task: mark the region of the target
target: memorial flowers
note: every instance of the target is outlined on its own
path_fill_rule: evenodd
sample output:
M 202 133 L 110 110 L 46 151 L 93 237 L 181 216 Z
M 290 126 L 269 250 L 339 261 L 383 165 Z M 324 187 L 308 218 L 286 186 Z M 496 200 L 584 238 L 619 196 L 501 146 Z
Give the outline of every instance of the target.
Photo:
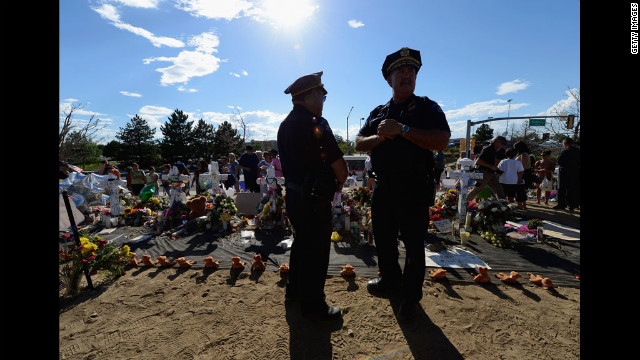
M 436 221 L 445 219 L 449 219 L 451 220 L 457 216 L 458 209 L 457 205 L 458 201 L 458 194 L 456 189 L 450 189 L 441 194 L 438 199 L 430 209 L 432 214 L 429 220 Z
M 481 230 L 497 233 L 504 233 L 504 226 L 507 221 L 512 221 L 514 217 L 514 210 L 517 205 L 509 203 L 506 199 L 500 199 L 498 200 L 488 200 L 482 201 L 477 204 L 477 213 L 474 220 Z
M 109 243 L 98 235 L 89 234 L 88 230 L 84 230 L 79 233 L 80 246 L 77 246 L 73 236 L 62 236 L 65 246 L 59 250 L 59 276 L 60 282 L 64 284 L 68 295 L 77 295 L 80 291 L 79 287 L 85 265 L 90 275 L 94 275 L 100 271 L 106 272 L 108 276 L 115 277 L 121 276 L 124 272 L 124 267 L 128 262 L 129 252 L 130 248 L 126 245 L 121 248 Z

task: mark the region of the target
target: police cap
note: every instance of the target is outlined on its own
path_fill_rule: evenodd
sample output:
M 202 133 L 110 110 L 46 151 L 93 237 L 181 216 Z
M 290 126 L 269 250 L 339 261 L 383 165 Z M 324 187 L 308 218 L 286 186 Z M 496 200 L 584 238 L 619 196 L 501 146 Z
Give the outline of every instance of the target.
M 293 96 L 295 96 L 306 91 L 308 91 L 317 87 L 323 87 L 323 84 L 321 82 L 322 71 L 306 75 L 299 78 L 292 83 L 284 92 L 286 94 L 290 94 Z M 328 92 L 323 88 L 324 95 Z
M 421 60 L 420 51 L 411 49 L 407 47 L 404 47 L 399 50 L 387 56 L 382 67 L 382 74 L 385 79 L 390 75 L 392 71 L 402 66 L 410 65 L 415 67 L 417 73 L 422 65 Z

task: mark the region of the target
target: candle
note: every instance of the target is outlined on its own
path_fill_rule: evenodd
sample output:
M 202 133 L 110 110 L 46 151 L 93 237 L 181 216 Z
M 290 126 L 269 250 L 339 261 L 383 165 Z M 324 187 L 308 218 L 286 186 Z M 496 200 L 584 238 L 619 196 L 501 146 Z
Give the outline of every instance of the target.
M 466 231 L 461 231 L 460 234 L 461 244 L 464 245 L 469 241 L 470 237 L 470 233 Z

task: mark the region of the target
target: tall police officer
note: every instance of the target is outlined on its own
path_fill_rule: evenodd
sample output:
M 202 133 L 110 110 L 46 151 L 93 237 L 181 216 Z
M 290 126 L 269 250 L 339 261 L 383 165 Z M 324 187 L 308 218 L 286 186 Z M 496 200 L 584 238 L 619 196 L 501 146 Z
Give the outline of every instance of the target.
M 325 300 L 324 288 L 329 259 L 331 230 L 331 203 L 335 192 L 340 190 L 348 174 L 346 162 L 326 119 L 322 117 L 323 104 L 327 93 L 321 81 L 322 71 L 300 77 L 285 90 L 285 94 L 292 94 L 293 109 L 279 127 L 277 139 L 286 190 L 285 200 L 288 216 L 294 230 L 294 237 L 290 257 L 290 268 L 286 290 L 286 300 L 299 299 L 302 316 L 307 318 L 323 320 L 337 319 L 341 318 L 341 309 L 328 305 Z
M 429 202 L 434 197 L 433 188 L 430 184 L 433 165 L 433 150 L 441 150 L 447 147 L 450 136 L 450 130 L 444 114 L 438 104 L 427 97 L 414 95 L 416 77 L 421 65 L 420 52 L 405 47 L 387 56 L 382 67 L 382 73 L 392 90 L 392 99 L 384 105 L 377 106 L 371 113 L 355 139 L 355 147 L 359 152 L 371 151 L 372 168 L 376 175 L 376 182 L 372 198 L 372 223 L 379 264 L 380 277 L 368 282 L 367 287 L 370 292 L 382 291 L 391 294 L 400 294 L 400 304 L 397 311 L 398 318 L 404 320 L 412 316 L 419 301 L 422 297 L 422 289 L 425 273 L 424 241 L 427 235 Z M 398 261 L 398 248 L 397 239 L 399 229 L 407 252 L 403 272 Z

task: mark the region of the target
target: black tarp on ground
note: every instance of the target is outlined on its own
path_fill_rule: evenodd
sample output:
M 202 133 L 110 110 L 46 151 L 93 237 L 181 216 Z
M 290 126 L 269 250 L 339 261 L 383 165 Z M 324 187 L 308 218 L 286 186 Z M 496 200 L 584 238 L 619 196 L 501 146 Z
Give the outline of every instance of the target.
M 246 263 L 248 271 L 256 253 L 260 253 L 267 264 L 267 270 L 275 271 L 280 264 L 289 262 L 289 251 L 278 244 L 282 241 L 291 237 L 290 231 L 281 230 L 269 232 L 254 230 L 252 238 L 243 238 L 241 232 L 223 236 L 209 230 L 197 232 L 188 236 L 172 239 L 166 236 L 152 236 L 151 229 L 123 227 L 101 236 L 106 239 L 128 244 L 138 259 L 146 253 L 154 260 L 159 256 L 163 255 L 170 259 L 184 256 L 188 260 L 198 260 L 193 268 L 204 268 L 203 258 L 210 256 L 221 261 L 220 269 L 230 269 L 231 257 L 238 256 Z M 520 243 L 513 249 L 504 249 L 495 247 L 476 234 L 472 234 L 466 249 L 474 254 L 489 265 L 493 283 L 501 283 L 492 273 L 516 271 L 523 276 L 519 283 L 529 282 L 527 272 L 548 277 L 558 286 L 580 287 L 580 283 L 574 275 L 580 274 L 580 250 L 579 241 L 557 241 L 559 249 L 543 243 Z M 372 277 L 377 276 L 377 259 L 375 247 L 367 245 L 351 247 L 347 242 L 331 243 L 330 261 L 328 275 L 338 275 L 343 265 L 350 264 L 355 267 L 357 276 Z M 474 269 L 447 268 L 447 281 L 473 282 Z M 439 234 L 436 238 L 432 237 L 429 241 L 442 241 L 448 245 L 460 244 L 452 236 Z M 404 266 L 404 249 L 399 242 L 400 266 Z M 137 237 L 148 233 L 146 239 L 133 243 Z M 101 229 L 94 229 L 98 234 Z M 427 274 L 425 278 L 430 279 Z

